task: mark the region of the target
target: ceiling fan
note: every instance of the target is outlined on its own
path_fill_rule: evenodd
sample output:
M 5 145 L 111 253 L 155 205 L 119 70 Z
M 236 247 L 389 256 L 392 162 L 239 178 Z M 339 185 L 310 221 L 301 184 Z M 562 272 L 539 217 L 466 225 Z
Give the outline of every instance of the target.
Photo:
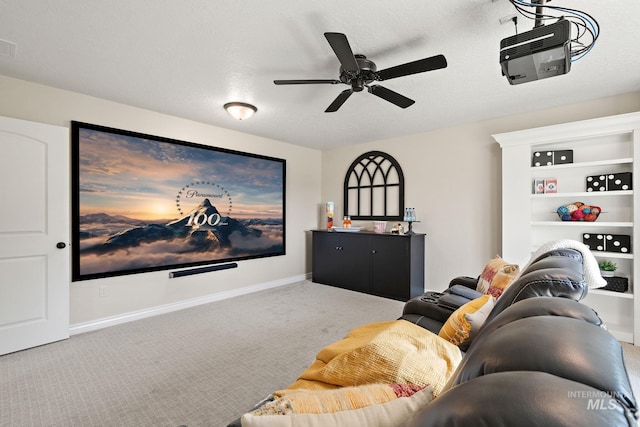
M 339 79 L 278 80 L 274 80 L 274 84 L 279 85 L 312 84 L 346 84 L 352 87 L 341 92 L 324 112 L 336 112 L 354 92 L 360 92 L 366 87 L 368 92 L 396 105 L 402 108 L 406 108 L 413 105 L 415 101 L 385 87 L 371 83 L 375 81 L 383 81 L 399 77 L 430 71 L 447 67 L 447 61 L 443 55 L 439 55 L 414 61 L 377 71 L 376 65 L 364 55 L 353 53 L 346 36 L 341 33 L 325 32 L 325 36 L 341 64 L 339 71 Z

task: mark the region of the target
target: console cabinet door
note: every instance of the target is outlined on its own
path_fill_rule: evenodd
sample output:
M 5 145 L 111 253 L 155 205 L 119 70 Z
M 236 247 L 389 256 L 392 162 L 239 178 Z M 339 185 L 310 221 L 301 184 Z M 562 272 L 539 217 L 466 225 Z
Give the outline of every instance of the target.
M 372 293 L 376 295 L 395 299 L 406 300 L 410 299 L 409 289 L 410 277 L 410 261 L 411 257 L 410 246 L 411 239 L 397 236 L 376 236 L 371 238 L 370 242 L 371 264 L 372 272 L 371 276 L 372 280 Z
M 369 240 L 367 236 L 342 233 L 323 233 L 313 232 L 312 279 L 316 283 L 326 284 L 357 291 L 370 293 L 369 260 Z

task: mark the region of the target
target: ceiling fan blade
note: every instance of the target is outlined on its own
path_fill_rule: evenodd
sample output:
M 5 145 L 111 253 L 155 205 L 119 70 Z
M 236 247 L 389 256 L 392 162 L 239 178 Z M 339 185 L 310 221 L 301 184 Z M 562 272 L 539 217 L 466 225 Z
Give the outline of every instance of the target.
M 377 78 L 381 81 L 409 75 L 444 68 L 448 67 L 446 59 L 443 55 L 435 55 L 437 56 L 430 57 L 388 68 L 377 72 Z
M 326 112 L 334 112 L 338 110 L 346 100 L 350 97 L 353 92 L 353 90 L 351 89 L 347 89 L 340 93 L 337 97 L 325 111 Z
M 344 70 L 356 72 L 359 72 L 359 67 L 346 36 L 341 33 L 324 32 L 325 38 L 326 38 L 340 62 Z
M 368 86 L 368 91 L 373 94 L 402 108 L 406 108 L 414 104 L 415 101 L 404 96 L 396 92 L 381 86 L 377 85 Z
M 274 84 L 279 85 L 307 84 L 336 84 L 343 83 L 339 80 L 331 79 L 308 79 L 306 80 L 274 80 Z

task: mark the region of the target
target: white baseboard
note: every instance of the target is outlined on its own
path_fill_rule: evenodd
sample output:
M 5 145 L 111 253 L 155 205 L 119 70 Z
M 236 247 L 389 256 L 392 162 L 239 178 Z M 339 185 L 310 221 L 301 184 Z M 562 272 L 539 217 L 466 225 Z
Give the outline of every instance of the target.
M 97 330 L 116 325 L 188 308 L 247 294 L 294 283 L 309 279 L 309 274 L 306 274 L 287 278 L 231 290 L 196 298 L 163 305 L 141 310 L 108 317 L 87 322 L 71 325 L 69 330 L 70 335 L 74 335 Z

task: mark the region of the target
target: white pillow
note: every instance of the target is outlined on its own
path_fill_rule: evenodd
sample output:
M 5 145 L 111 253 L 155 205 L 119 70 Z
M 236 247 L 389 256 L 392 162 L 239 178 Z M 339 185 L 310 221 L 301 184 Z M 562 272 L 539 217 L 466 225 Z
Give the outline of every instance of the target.
M 241 427 L 352 427 L 356 426 L 377 427 L 387 427 L 402 426 L 407 422 L 420 410 L 432 400 L 433 388 L 428 386 L 409 397 L 403 397 L 381 404 L 368 406 L 360 409 L 320 414 L 265 415 L 255 416 L 250 413 L 244 414 L 241 419 Z

